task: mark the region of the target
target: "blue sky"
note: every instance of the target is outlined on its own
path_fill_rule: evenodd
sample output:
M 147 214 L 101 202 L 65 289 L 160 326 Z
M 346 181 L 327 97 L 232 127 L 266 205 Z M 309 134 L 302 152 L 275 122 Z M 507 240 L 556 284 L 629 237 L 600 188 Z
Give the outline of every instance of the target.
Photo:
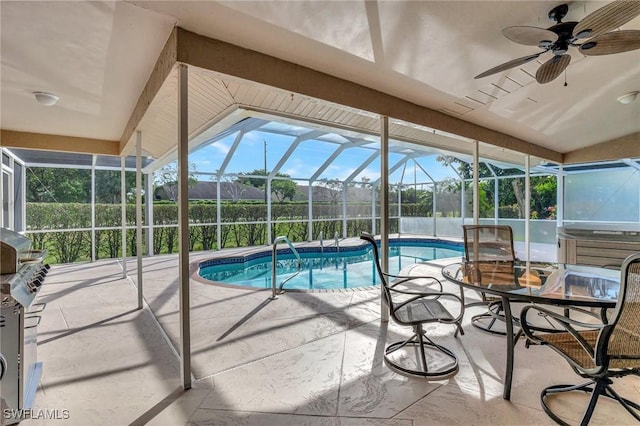
M 267 170 L 272 170 L 277 164 L 286 152 L 294 138 L 265 132 L 253 131 L 244 136 L 227 167 L 224 173 L 247 173 L 256 169 L 264 169 L 264 149 L 266 141 Z M 339 146 L 333 143 L 311 140 L 300 143 L 280 169 L 281 173 L 287 174 L 294 178 L 308 178 L 317 171 Z M 232 147 L 236 134 L 232 134 L 190 154 L 189 161 L 194 164 L 198 172 L 217 172 Z M 374 152 L 370 149 L 357 147 L 345 149 L 318 178 L 343 180 L 352 174 Z M 439 180 L 456 176 L 450 168 L 444 167 L 432 156 L 419 159 L 419 163 L 434 179 Z M 411 159 L 405 166 L 403 183 L 414 184 L 414 178 L 418 183 L 431 181 Z M 380 176 L 380 160 L 377 156 L 354 180 L 359 181 L 364 177 L 375 182 Z M 401 167 L 389 177 L 393 184 L 399 180 L 403 171 Z M 390 165 L 394 165 L 403 155 L 390 153 Z M 208 180 L 208 177 L 200 176 L 199 180 Z

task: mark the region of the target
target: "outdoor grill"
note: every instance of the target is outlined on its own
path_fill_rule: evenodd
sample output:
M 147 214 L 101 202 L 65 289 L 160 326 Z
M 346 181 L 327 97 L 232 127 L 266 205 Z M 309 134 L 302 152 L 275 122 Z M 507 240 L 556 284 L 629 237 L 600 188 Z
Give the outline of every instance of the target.
M 41 287 L 45 276 L 50 267 L 42 262 L 46 254 L 44 250 L 31 250 L 31 240 L 6 228 L 0 228 L 0 393 L 2 412 L 0 416 L 0 424 L 7 425 L 18 423 L 32 406 L 42 369 L 41 363 L 37 361 L 37 326 L 41 320 L 39 314 L 46 305 L 33 303 Z

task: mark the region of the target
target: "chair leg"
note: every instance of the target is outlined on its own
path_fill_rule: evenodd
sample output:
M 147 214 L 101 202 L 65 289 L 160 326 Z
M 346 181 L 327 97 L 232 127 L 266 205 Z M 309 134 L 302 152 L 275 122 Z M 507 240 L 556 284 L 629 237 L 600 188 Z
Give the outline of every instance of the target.
M 421 324 L 420 324 L 416 326 L 416 330 L 415 331 L 418 338 L 420 356 L 422 364 L 423 371 L 428 371 L 428 367 L 427 367 L 425 350 L 424 345 L 425 344 L 424 339 L 424 332 Z
M 596 384 L 595 388 L 592 393 L 589 403 L 581 421 L 580 426 L 587 426 L 595 408 L 595 406 L 599 397 L 606 388 L 607 384 L 602 380 L 597 380 L 595 384 Z
M 566 422 L 564 421 L 553 412 L 547 404 L 545 399 L 547 395 L 580 390 L 581 391 L 590 392 L 593 390 L 589 387 L 594 384 L 594 381 L 589 381 L 589 382 L 577 385 L 568 385 L 564 384 L 560 385 L 553 385 L 543 389 L 540 395 L 541 405 L 546 414 L 557 423 L 563 426 L 571 426 Z
M 550 386 L 542 390 L 541 395 L 541 405 L 546 414 L 557 423 L 564 426 L 570 426 L 554 413 L 547 404 L 545 400 L 546 396 L 548 395 L 574 391 L 583 391 L 592 394 L 580 424 L 582 426 L 588 425 L 595 409 L 596 403 L 601 395 L 608 398 L 617 400 L 634 418 L 640 421 L 640 405 L 634 402 L 624 398 L 615 392 L 611 386 L 612 382 L 610 378 L 605 377 L 599 379 L 590 381 L 579 385 L 556 385 Z
M 497 301 L 491 302 L 487 305 L 487 312 L 486 312 L 472 316 L 471 320 L 471 324 L 475 327 L 483 331 L 496 335 L 505 336 L 506 332 L 505 331 L 497 330 L 493 328 L 497 319 L 504 323 L 504 315 L 500 315 L 503 310 L 502 301 Z M 480 321 L 490 319 L 488 326 L 484 324 Z
M 389 368 L 402 374 L 427 378 L 444 378 L 449 377 L 456 373 L 459 368 L 457 358 L 452 351 L 432 341 L 425 333 L 421 325 L 418 325 L 414 327 L 414 333 L 409 339 L 392 343 L 386 347 L 385 352 L 384 359 Z M 391 354 L 406 346 L 410 346 L 417 347 L 418 351 L 415 362 L 416 368 L 407 366 L 401 363 L 402 359 L 396 360 L 392 358 Z M 444 354 L 451 361 L 442 368 L 435 370 L 429 368 L 426 355 L 426 349 L 434 350 Z
M 608 385 L 603 393 L 603 395 L 610 398 L 615 399 L 636 419 L 640 422 L 640 404 L 634 402 L 622 397 L 618 393 L 614 391 L 612 387 Z

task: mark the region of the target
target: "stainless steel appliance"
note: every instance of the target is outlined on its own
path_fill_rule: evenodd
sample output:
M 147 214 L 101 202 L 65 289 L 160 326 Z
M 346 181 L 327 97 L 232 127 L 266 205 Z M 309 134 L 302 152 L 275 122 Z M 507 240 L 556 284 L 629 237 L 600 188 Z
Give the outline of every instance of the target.
M 0 416 L 0 424 L 7 425 L 18 423 L 32 406 L 42 369 L 42 364 L 37 361 L 37 326 L 41 318 L 37 313 L 42 311 L 46 305 L 34 303 L 49 267 L 42 262 L 47 252 L 31 249 L 31 240 L 6 228 L 0 228 L 0 366 L 2 370 L 0 376 L 0 393 L 2 412 Z

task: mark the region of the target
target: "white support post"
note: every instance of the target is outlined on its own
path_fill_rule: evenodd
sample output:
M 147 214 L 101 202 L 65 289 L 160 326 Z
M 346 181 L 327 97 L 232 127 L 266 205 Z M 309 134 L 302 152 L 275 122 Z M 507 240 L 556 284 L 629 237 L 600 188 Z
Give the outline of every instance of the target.
M 465 197 L 465 181 L 462 175 L 460 175 L 461 189 L 461 199 L 460 203 L 461 207 L 461 221 L 464 226 L 465 220 Z
M 562 227 L 564 223 L 564 206 L 565 202 L 564 197 L 564 189 L 565 177 L 562 164 L 559 164 L 559 167 L 557 177 L 557 184 L 556 207 L 556 221 L 557 227 Z
M 437 203 L 437 193 L 438 187 L 436 182 L 434 182 L 433 185 L 432 204 L 433 226 L 433 236 L 436 237 L 437 235 Z
M 308 240 L 311 241 L 313 240 L 313 224 L 312 220 L 313 216 L 313 207 L 312 209 L 313 203 L 313 193 L 312 182 L 313 181 L 309 180 L 308 189 Z
M 381 116 L 380 119 L 381 169 L 381 178 L 380 182 L 381 188 L 381 201 L 380 205 L 381 211 L 380 233 L 381 237 L 381 264 L 383 271 L 389 272 L 389 192 L 388 188 L 389 180 L 389 124 L 387 116 Z M 384 323 L 389 321 L 389 310 L 384 300 L 384 296 L 381 285 L 381 319 Z
M 221 182 L 222 176 L 220 173 L 217 177 L 216 188 L 217 188 L 216 193 L 216 219 L 217 227 L 216 225 L 217 237 L 217 245 L 216 250 L 220 250 L 222 242 L 222 231 L 221 226 L 222 228 L 221 209 Z
M 121 240 L 122 262 L 122 269 L 123 273 L 122 276 L 124 279 L 127 275 L 127 255 L 126 232 L 127 219 L 126 216 L 126 178 L 125 159 L 126 159 L 123 155 L 121 158 L 121 223 L 122 227 L 121 232 Z
M 531 197 L 530 182 L 530 156 L 526 154 L 525 159 L 525 259 L 528 265 L 530 261 L 530 201 Z
M 343 182 L 342 200 L 343 202 L 342 211 L 343 209 L 343 228 L 342 232 L 343 238 L 347 238 L 347 196 L 348 186 L 346 182 Z
M 479 207 L 480 203 L 479 198 L 479 143 L 476 139 L 474 142 L 473 175 L 473 224 L 476 225 L 479 223 Z M 464 194 L 464 188 L 463 191 Z
M 497 177 L 494 173 L 494 224 L 498 226 L 499 220 L 499 182 Z
M 399 234 L 401 231 L 401 185 L 400 182 L 397 186 L 398 196 L 398 203 L 397 210 L 398 220 Z
M 153 178 L 152 173 L 146 173 L 145 186 L 145 212 L 146 210 L 145 220 L 147 227 L 146 240 L 146 253 L 149 257 L 154 255 L 154 236 L 153 225 L 154 221 L 153 214 L 154 216 L 153 205 L 154 198 L 153 189 Z
M 266 184 L 265 186 L 266 190 L 267 210 L 267 244 L 270 246 L 272 243 L 272 223 L 271 200 L 271 179 L 267 178 Z
M 179 64 L 178 69 L 178 180 L 179 216 L 179 293 L 180 315 L 180 364 L 182 385 L 184 390 L 191 389 L 191 351 L 190 318 L 189 241 L 189 225 L 188 210 L 189 206 L 188 185 L 188 69 L 186 65 Z
M 95 187 L 96 185 L 95 167 L 97 159 L 97 156 L 92 154 L 91 180 L 91 262 L 95 262 L 96 258 L 96 228 L 95 213 L 96 191 Z
M 372 223 L 371 228 L 372 228 L 371 232 L 374 236 L 376 233 L 376 213 L 375 208 L 376 202 L 375 191 L 375 187 L 373 184 L 371 189 L 372 193 L 371 197 L 372 199 L 371 212 L 371 219 Z
M 142 246 L 142 179 L 141 164 L 142 136 L 141 131 L 137 130 L 136 133 L 136 241 L 137 277 L 138 309 L 143 309 L 143 285 Z

